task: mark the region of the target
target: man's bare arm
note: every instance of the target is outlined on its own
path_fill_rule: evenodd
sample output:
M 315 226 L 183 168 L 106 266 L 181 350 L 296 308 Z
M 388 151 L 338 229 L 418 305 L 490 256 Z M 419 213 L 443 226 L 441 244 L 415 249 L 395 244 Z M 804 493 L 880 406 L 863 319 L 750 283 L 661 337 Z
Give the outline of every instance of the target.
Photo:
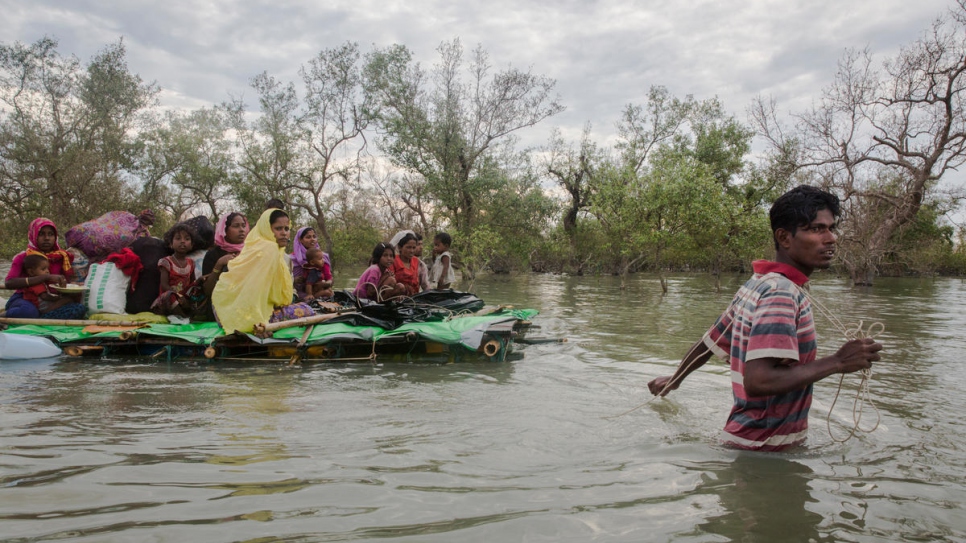
M 872 362 L 880 360 L 879 353 L 882 349 L 882 345 L 869 338 L 848 341 L 833 355 L 816 360 L 808 364 L 788 364 L 779 359 L 771 358 L 757 359 L 746 362 L 745 366 L 743 386 L 747 395 L 753 397 L 771 396 L 799 390 L 828 376 L 839 373 L 849 373 L 872 367 Z
M 712 352 L 707 346 L 702 339 L 695 343 L 684 358 L 673 375 L 659 377 L 654 379 L 648 383 L 649 390 L 653 395 L 665 396 L 672 390 L 677 389 L 680 384 L 690 373 L 704 365 L 711 358 Z

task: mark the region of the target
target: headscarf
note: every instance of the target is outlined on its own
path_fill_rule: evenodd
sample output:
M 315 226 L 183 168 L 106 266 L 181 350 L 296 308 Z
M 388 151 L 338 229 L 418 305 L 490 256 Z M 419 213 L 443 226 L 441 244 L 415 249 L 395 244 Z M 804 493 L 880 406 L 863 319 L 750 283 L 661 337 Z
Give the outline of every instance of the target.
M 67 252 L 60 247 L 56 237 L 57 233 L 56 225 L 49 219 L 43 217 L 39 217 L 31 222 L 28 229 L 28 243 L 26 253 L 28 255 L 33 254 L 45 256 L 50 264 L 60 263 L 64 273 L 71 271 L 71 259 Z M 54 248 L 50 253 L 45 253 L 40 250 L 37 244 L 40 231 L 44 226 L 50 226 L 55 232 Z
M 293 269 L 304 267 L 307 263 L 307 249 L 302 245 L 301 241 L 302 235 L 308 230 L 316 231 L 314 227 L 307 226 L 299 229 L 296 234 L 291 257 Z M 331 266 L 331 262 L 328 253 L 323 252 L 323 261 Z M 322 250 L 321 249 L 317 241 L 314 248 Z
M 415 236 L 414 231 L 410 230 L 401 230 L 395 234 L 392 238 L 390 242 L 393 247 L 398 251 L 398 244 L 407 234 L 411 234 L 414 238 Z
M 231 268 L 220 276 L 211 297 L 215 312 L 226 334 L 236 331 L 251 333 L 255 324 L 268 323 L 275 307 L 292 304 L 293 295 L 293 280 L 286 257 L 285 248 L 278 245 L 271 227 L 270 217 L 275 208 L 264 211 L 246 238 L 242 251 L 231 263 Z
M 227 253 L 238 253 L 243 249 L 244 242 L 236 244 L 230 243 L 225 239 L 226 230 L 229 225 L 229 221 L 236 215 L 241 216 L 245 222 L 246 227 L 248 227 L 247 218 L 240 213 L 233 212 L 222 215 L 218 222 L 216 227 L 214 240 L 216 245 Z
M 305 266 L 307 257 L 306 254 L 308 250 L 302 244 L 301 239 L 304 233 L 309 230 L 314 230 L 314 228 L 306 226 L 298 229 L 293 246 L 293 252 L 291 256 L 293 266 Z M 317 242 L 314 248 L 320 248 Z

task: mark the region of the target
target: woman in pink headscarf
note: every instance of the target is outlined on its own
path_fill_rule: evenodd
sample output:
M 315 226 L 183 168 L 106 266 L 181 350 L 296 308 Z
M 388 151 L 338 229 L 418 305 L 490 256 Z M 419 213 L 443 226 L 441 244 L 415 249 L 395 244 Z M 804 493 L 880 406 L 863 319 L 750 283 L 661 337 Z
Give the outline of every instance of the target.
M 10 270 L 5 279 L 5 288 L 18 291 L 7 302 L 5 316 L 11 318 L 38 318 L 40 315 L 38 307 L 23 298 L 23 290 L 38 284 L 52 284 L 62 286 L 75 278 L 71 264 L 74 257 L 59 246 L 57 228 L 51 220 L 41 217 L 32 221 L 28 229 L 28 240 L 27 249 L 14 257 Z M 43 255 L 49 263 L 48 273 L 29 278 L 23 268 L 23 260 L 28 254 Z M 70 304 L 66 312 L 58 312 L 57 318 L 83 318 L 86 310 L 81 303 Z
M 217 223 L 215 230 L 215 246 L 207 252 L 202 264 L 202 274 L 205 278 L 204 283 L 204 288 L 206 295 L 209 299 L 222 273 L 227 271 L 229 262 L 237 257 L 244 245 L 245 240 L 250 228 L 246 218 L 242 213 L 233 212 L 222 216 Z M 207 320 L 211 321 L 215 320 L 210 303 L 207 310 Z

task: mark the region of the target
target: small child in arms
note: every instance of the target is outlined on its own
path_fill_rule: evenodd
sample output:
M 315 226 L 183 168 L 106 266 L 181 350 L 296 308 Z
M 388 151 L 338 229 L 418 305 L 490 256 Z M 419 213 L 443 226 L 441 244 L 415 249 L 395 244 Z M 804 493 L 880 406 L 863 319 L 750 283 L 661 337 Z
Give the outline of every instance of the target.
M 302 267 L 306 274 L 305 290 L 306 294 L 305 300 L 309 300 L 317 298 L 330 298 L 334 295 L 331 278 L 325 279 L 325 269 L 328 265 L 325 261 L 324 254 L 321 249 L 314 248 L 306 251 L 306 265 Z
M 42 279 L 49 274 L 49 262 L 45 256 L 34 254 L 29 254 L 23 260 L 22 265 L 28 279 L 28 287 L 22 289 L 23 298 L 36 306 L 42 316 L 46 317 L 49 313 L 74 301 L 66 297 L 50 292 L 47 282 Z

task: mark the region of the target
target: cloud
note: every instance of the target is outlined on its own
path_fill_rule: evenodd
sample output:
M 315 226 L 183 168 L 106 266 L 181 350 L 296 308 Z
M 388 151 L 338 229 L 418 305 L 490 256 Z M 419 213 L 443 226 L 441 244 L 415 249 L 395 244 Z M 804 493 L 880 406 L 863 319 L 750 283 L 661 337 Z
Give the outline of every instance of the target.
M 61 53 L 73 53 L 85 61 L 107 44 L 123 37 L 131 70 L 164 88 L 161 99 L 165 106 L 193 108 L 241 95 L 252 97 L 248 80 L 264 70 L 284 80 L 296 80 L 299 68 L 321 50 L 349 41 L 360 42 L 363 51 L 399 42 L 411 49 L 424 67 L 435 63 L 438 43 L 458 36 L 468 50 L 481 43 L 496 67 L 515 66 L 554 78 L 567 111 L 522 136 L 525 143 L 539 143 L 552 126 L 560 126 L 567 137 L 577 137 L 586 121 L 593 123 L 597 140 L 608 141 L 624 104 L 643 102 L 651 85 L 664 85 L 676 96 L 691 94 L 700 99 L 718 96 L 727 108 L 743 119 L 745 108 L 756 95 L 773 95 L 785 111 L 807 107 L 834 75 L 836 63 L 847 48 L 867 48 L 886 57 L 913 40 L 953 4 L 945 0 L 901 0 L 805 1 L 751 0 L 742 3 L 605 0 L 567 0 L 552 3 L 529 0 L 494 0 L 489 2 L 340 0 L 322 2 L 239 0 L 93 1 L 34 0 L 30 3 L 0 0 L 0 34 L 8 41 L 32 42 L 47 34 L 59 38 Z

